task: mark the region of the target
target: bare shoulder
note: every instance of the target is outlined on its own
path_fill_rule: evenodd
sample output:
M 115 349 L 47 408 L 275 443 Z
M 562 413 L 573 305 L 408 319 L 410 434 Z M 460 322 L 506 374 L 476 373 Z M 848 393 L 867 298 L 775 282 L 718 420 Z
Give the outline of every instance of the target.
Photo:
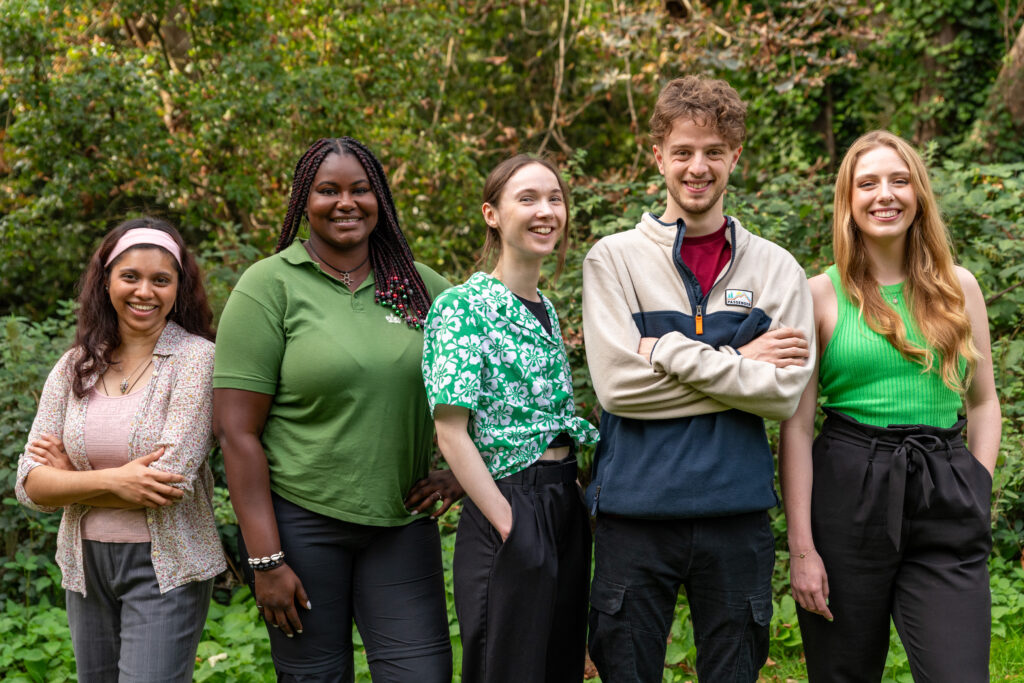
M 981 288 L 973 273 L 961 266 L 957 265 L 954 269 L 966 299 L 971 300 L 976 300 L 982 298 Z
M 816 332 L 818 336 L 818 353 L 822 354 L 829 343 L 836 326 L 838 317 L 838 302 L 836 293 L 831 280 L 827 274 L 823 273 L 809 279 L 808 283 L 812 294 Z
M 808 282 L 813 298 L 815 309 L 824 308 L 835 308 L 836 297 L 836 293 L 830 279 L 827 274 L 823 273 L 809 278 Z

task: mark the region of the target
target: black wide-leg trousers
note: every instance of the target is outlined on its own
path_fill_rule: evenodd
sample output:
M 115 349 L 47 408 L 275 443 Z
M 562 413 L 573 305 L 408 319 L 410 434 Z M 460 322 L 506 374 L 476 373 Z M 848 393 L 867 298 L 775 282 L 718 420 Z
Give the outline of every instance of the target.
M 991 551 L 990 506 L 992 479 L 985 467 L 965 448 L 961 437 L 964 421 L 948 429 L 919 426 L 876 427 L 862 424 L 840 413 L 828 411 L 828 417 L 813 449 L 812 525 L 816 550 L 824 561 L 830 590 L 829 603 L 835 621 L 798 609 L 810 682 L 814 683 L 879 682 L 888 650 L 890 616 L 906 649 L 915 682 L 988 683 L 991 607 L 987 560 Z
M 586 625 L 589 586 L 591 535 L 589 520 L 576 477 L 576 460 L 571 457 L 562 461 L 539 461 L 520 472 L 496 481 L 499 490 L 511 503 L 513 522 L 511 531 L 505 542 L 471 500 L 465 500 L 458 529 L 453 564 L 454 599 L 463 647 L 462 683 L 564 683 L 583 680 Z

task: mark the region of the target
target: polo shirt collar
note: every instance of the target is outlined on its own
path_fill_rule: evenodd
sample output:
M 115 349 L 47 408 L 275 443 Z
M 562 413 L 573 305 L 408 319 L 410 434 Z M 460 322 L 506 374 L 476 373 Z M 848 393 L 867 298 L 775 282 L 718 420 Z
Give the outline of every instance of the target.
M 295 240 L 290 245 L 280 252 L 280 257 L 287 263 L 301 267 L 309 267 L 333 281 L 338 283 L 344 290 L 349 291 L 354 294 L 367 287 L 372 287 L 375 282 L 372 266 L 368 276 L 362 283 L 353 290 L 349 290 L 345 285 L 325 271 L 321 267 L 310 255 L 301 241 Z

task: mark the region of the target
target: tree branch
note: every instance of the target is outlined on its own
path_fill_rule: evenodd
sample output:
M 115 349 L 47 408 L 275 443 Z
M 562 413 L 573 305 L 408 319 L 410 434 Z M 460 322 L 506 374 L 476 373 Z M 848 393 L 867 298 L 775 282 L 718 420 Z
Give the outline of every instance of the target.
M 551 138 L 558 120 L 561 91 L 564 79 L 566 48 L 566 33 L 569 21 L 570 5 L 570 0 L 564 0 L 563 7 L 563 12 L 558 41 L 559 55 L 556 63 L 555 80 L 551 114 L 545 136 L 538 149 L 538 154 L 542 154 Z M 560 135 L 556 140 L 564 150 L 568 147 Z
M 1015 283 L 986 299 L 986 306 L 990 305 L 1005 295 L 1019 287 L 1024 285 L 1024 280 Z

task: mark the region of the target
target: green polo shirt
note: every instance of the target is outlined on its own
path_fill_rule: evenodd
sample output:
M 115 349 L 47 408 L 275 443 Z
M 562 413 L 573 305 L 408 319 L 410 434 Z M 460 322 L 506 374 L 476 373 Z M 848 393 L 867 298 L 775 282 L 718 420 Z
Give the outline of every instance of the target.
M 307 509 L 343 521 L 376 526 L 399 526 L 412 520 L 402 501 L 414 482 L 427 474 L 432 448 L 433 429 L 420 372 L 424 336 L 375 301 L 373 273 L 354 292 L 321 270 L 298 241 L 284 250 L 253 265 L 242 276 L 227 302 L 218 330 L 213 384 L 215 388 L 241 389 L 274 396 L 261 439 L 270 469 L 271 489 L 280 496 Z M 415 264 L 432 298 L 451 285 L 428 267 Z

